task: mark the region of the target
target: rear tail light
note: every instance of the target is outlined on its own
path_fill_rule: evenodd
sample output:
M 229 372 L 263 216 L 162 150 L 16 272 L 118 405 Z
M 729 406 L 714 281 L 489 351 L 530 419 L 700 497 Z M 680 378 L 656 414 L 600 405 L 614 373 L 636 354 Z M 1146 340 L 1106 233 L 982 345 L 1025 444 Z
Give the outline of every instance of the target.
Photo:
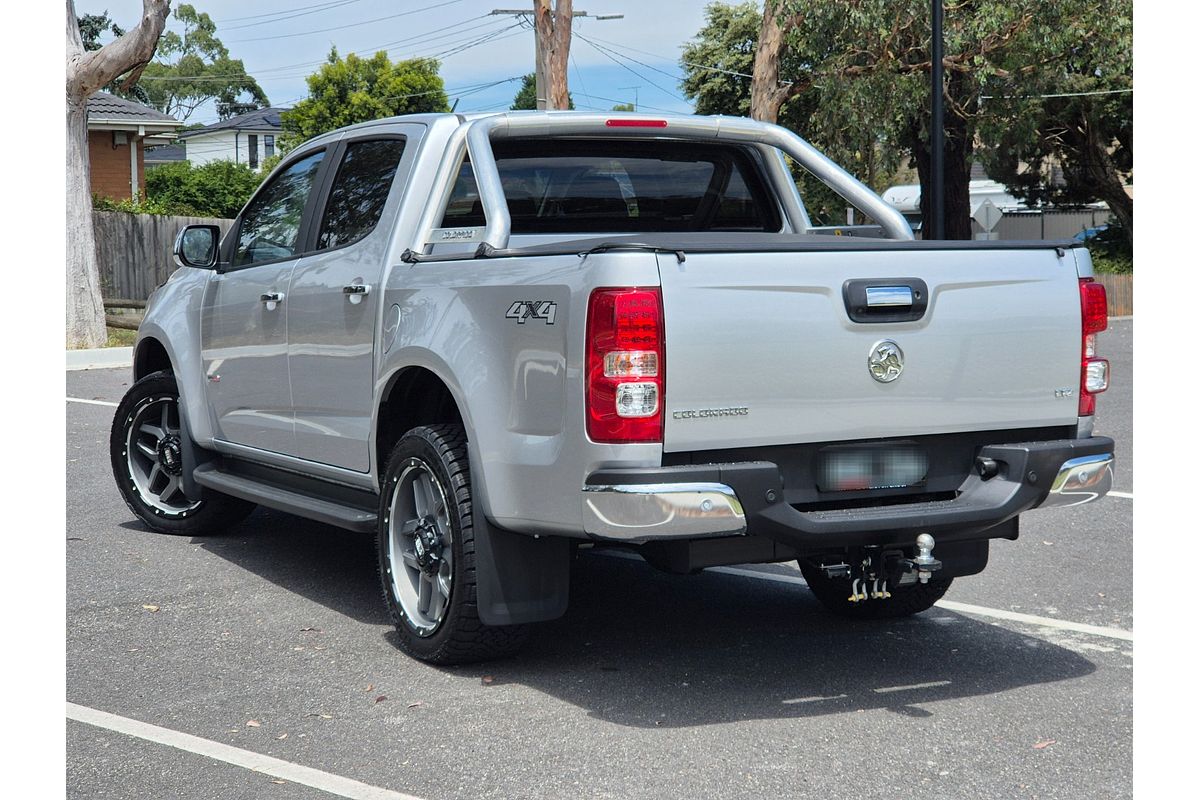
M 1108 388 L 1109 366 L 1108 360 L 1096 357 L 1096 334 L 1107 329 L 1107 307 L 1106 292 L 1103 285 L 1095 282 L 1093 278 L 1081 278 L 1079 282 L 1081 305 L 1082 352 L 1078 414 L 1082 417 L 1095 414 L 1096 402 L 1095 396 Z
M 592 441 L 606 443 L 661 442 L 663 429 L 664 337 L 661 295 L 659 287 L 647 288 L 604 288 L 594 290 L 589 298 L 587 325 L 586 387 L 587 434 Z

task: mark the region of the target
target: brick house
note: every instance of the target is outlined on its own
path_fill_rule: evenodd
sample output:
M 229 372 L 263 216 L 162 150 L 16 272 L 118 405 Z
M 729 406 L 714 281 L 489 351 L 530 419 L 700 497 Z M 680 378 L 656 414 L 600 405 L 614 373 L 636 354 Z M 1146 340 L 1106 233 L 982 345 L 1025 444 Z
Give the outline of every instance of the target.
M 89 151 L 92 193 L 115 200 L 129 199 L 132 195 L 143 196 L 145 188 L 144 170 L 145 166 L 144 149 L 146 145 L 164 144 L 174 140 L 183 123 L 152 108 L 103 92 L 98 92 L 87 101 Z

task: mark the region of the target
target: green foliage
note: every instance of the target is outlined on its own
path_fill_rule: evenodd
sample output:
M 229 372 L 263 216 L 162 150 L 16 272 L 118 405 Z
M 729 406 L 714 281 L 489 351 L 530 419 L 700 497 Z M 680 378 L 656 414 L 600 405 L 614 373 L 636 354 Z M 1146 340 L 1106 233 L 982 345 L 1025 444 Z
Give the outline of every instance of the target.
M 195 210 L 187 206 L 178 205 L 150 198 L 140 197 L 136 202 L 128 198 L 116 200 L 100 195 L 93 195 L 93 210 L 98 211 L 117 212 L 134 214 L 199 216 Z
M 621 112 L 632 112 L 637 111 L 633 103 L 620 103 L 622 104 L 617 104 L 612 107 L 612 111 Z
M 1105 273 L 1130 274 L 1133 272 L 1133 255 L 1132 238 L 1119 221 L 1113 220 L 1095 236 L 1086 242 L 1096 272 Z
M 1119 274 L 1133 274 L 1133 256 L 1111 255 L 1101 252 L 1092 253 L 1093 268 L 1096 273 Z
M 928 178 L 930 27 L 928 0 L 853 0 L 833 4 L 825 0 L 781 0 L 776 4 L 781 21 L 799 20 L 799 24 L 785 24 L 785 48 L 781 55 L 780 78 L 794 87 L 794 95 L 780 113 L 780 123 L 792 128 L 878 191 L 907 155 L 918 168 L 923 184 Z M 1122 44 L 1129 23 L 1128 0 L 975 0 L 946 7 L 944 31 L 946 122 L 948 232 L 970 235 L 967 183 L 974 144 L 980 136 L 1022 125 L 1022 110 L 1007 103 L 981 102 L 983 96 L 1008 97 L 1046 92 L 1048 87 L 1065 85 L 1063 77 L 1079 70 L 1083 52 L 1096 51 L 1090 62 L 1116 74 L 1128 64 L 1128 48 Z M 696 103 L 698 113 L 749 113 L 749 88 L 761 15 L 754 4 L 728 5 L 709 5 L 706 26 L 683 51 L 684 90 Z M 809 192 L 805 202 L 818 208 L 813 217 L 820 219 L 832 202 L 814 201 Z
M 396 115 L 448 111 L 449 107 L 442 80 L 438 73 L 439 62 L 429 59 L 414 59 L 392 63 L 383 50 L 367 60 L 352 54 L 342 59 L 334 48 L 323 66 L 307 79 L 310 96 L 281 116 L 285 133 L 281 145 L 285 151 L 314 136 L 348 125 Z
M 242 60 L 230 58 L 228 50 L 216 35 L 216 26 L 208 14 L 199 12 L 190 4 L 181 4 L 174 12 L 175 20 L 182 24 L 182 32 L 165 31 L 159 39 L 154 61 L 147 65 L 139 83 L 146 91 L 151 106 L 184 121 L 200 106 L 211 100 L 216 100 L 218 114 L 223 118 L 270 105 L 267 96 L 252 76 L 247 75 Z
M 149 213 L 166 213 L 231 218 L 237 214 L 264 177 L 265 172 L 253 170 L 245 164 L 221 159 L 197 166 L 182 162 L 161 165 L 146 171 L 146 202 L 170 211 Z
M 1040 74 L 1037 80 L 1023 86 L 1020 94 L 998 93 L 985 101 L 989 111 L 981 126 L 985 160 L 989 174 L 1032 205 L 1076 206 L 1104 200 L 1122 223 L 1109 229 L 1132 241 L 1133 204 L 1124 187 L 1132 183 L 1133 106 L 1131 49 L 1132 45 L 1131 0 L 1101 0 L 1095 13 L 1097 30 L 1076 44 L 1055 70 Z
M 521 86 L 515 95 L 510 110 L 536 110 L 537 106 L 536 81 L 536 73 L 528 73 L 522 77 L 522 82 Z M 568 92 L 568 110 L 575 110 L 572 95 Z
M 706 24 L 691 41 L 684 46 L 680 62 L 684 77 L 682 88 L 686 96 L 694 102 L 697 114 L 748 116 L 750 109 L 751 80 L 762 15 L 755 3 L 734 4 L 714 3 L 705 8 Z M 884 168 L 896 169 L 897 153 L 885 154 L 873 145 L 875 132 L 858 131 L 858 139 L 852 139 L 843 131 L 829 131 L 814 124 L 824 94 L 819 88 L 810 88 L 784 104 L 777 123 L 796 132 L 879 191 L 886 187 L 878 184 L 891 174 Z M 831 225 L 844 223 L 847 203 L 822 182 L 794 164 L 792 171 L 813 224 Z M 784 52 L 780 74 L 799 76 L 802 72 L 801 66 L 790 53 Z M 864 144 L 856 148 L 854 140 Z

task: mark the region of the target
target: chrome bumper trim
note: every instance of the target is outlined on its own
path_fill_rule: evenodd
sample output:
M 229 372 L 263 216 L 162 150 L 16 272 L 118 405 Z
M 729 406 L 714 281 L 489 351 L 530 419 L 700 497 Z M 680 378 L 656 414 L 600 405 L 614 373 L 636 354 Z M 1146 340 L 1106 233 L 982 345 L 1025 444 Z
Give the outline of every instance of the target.
M 1043 508 L 1079 505 L 1104 497 L 1112 487 L 1113 481 L 1112 467 L 1113 457 L 1112 453 L 1106 453 L 1070 459 L 1062 464 L 1047 497 L 1037 508 Z
M 664 483 L 659 484 L 603 485 L 586 485 L 582 491 L 583 527 L 588 534 L 598 538 L 635 543 L 657 540 L 740 534 L 746 532 L 746 520 L 742 505 L 731 487 L 718 483 Z

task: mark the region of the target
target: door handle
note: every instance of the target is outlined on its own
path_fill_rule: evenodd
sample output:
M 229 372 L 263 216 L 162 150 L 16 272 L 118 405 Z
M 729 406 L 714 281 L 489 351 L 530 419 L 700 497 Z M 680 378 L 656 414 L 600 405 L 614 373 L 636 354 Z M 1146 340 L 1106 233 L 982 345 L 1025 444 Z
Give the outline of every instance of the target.
M 908 286 L 879 286 L 866 288 L 867 307 L 907 307 L 913 305 L 913 289 Z
M 261 295 L 260 300 L 265 306 L 267 311 L 273 311 L 277 308 L 278 304 L 284 302 L 285 294 L 281 292 L 269 292 Z
M 370 293 L 370 286 L 366 284 L 351 284 L 343 287 L 343 294 L 346 295 L 351 304 L 358 304 L 362 302 L 363 297 Z

